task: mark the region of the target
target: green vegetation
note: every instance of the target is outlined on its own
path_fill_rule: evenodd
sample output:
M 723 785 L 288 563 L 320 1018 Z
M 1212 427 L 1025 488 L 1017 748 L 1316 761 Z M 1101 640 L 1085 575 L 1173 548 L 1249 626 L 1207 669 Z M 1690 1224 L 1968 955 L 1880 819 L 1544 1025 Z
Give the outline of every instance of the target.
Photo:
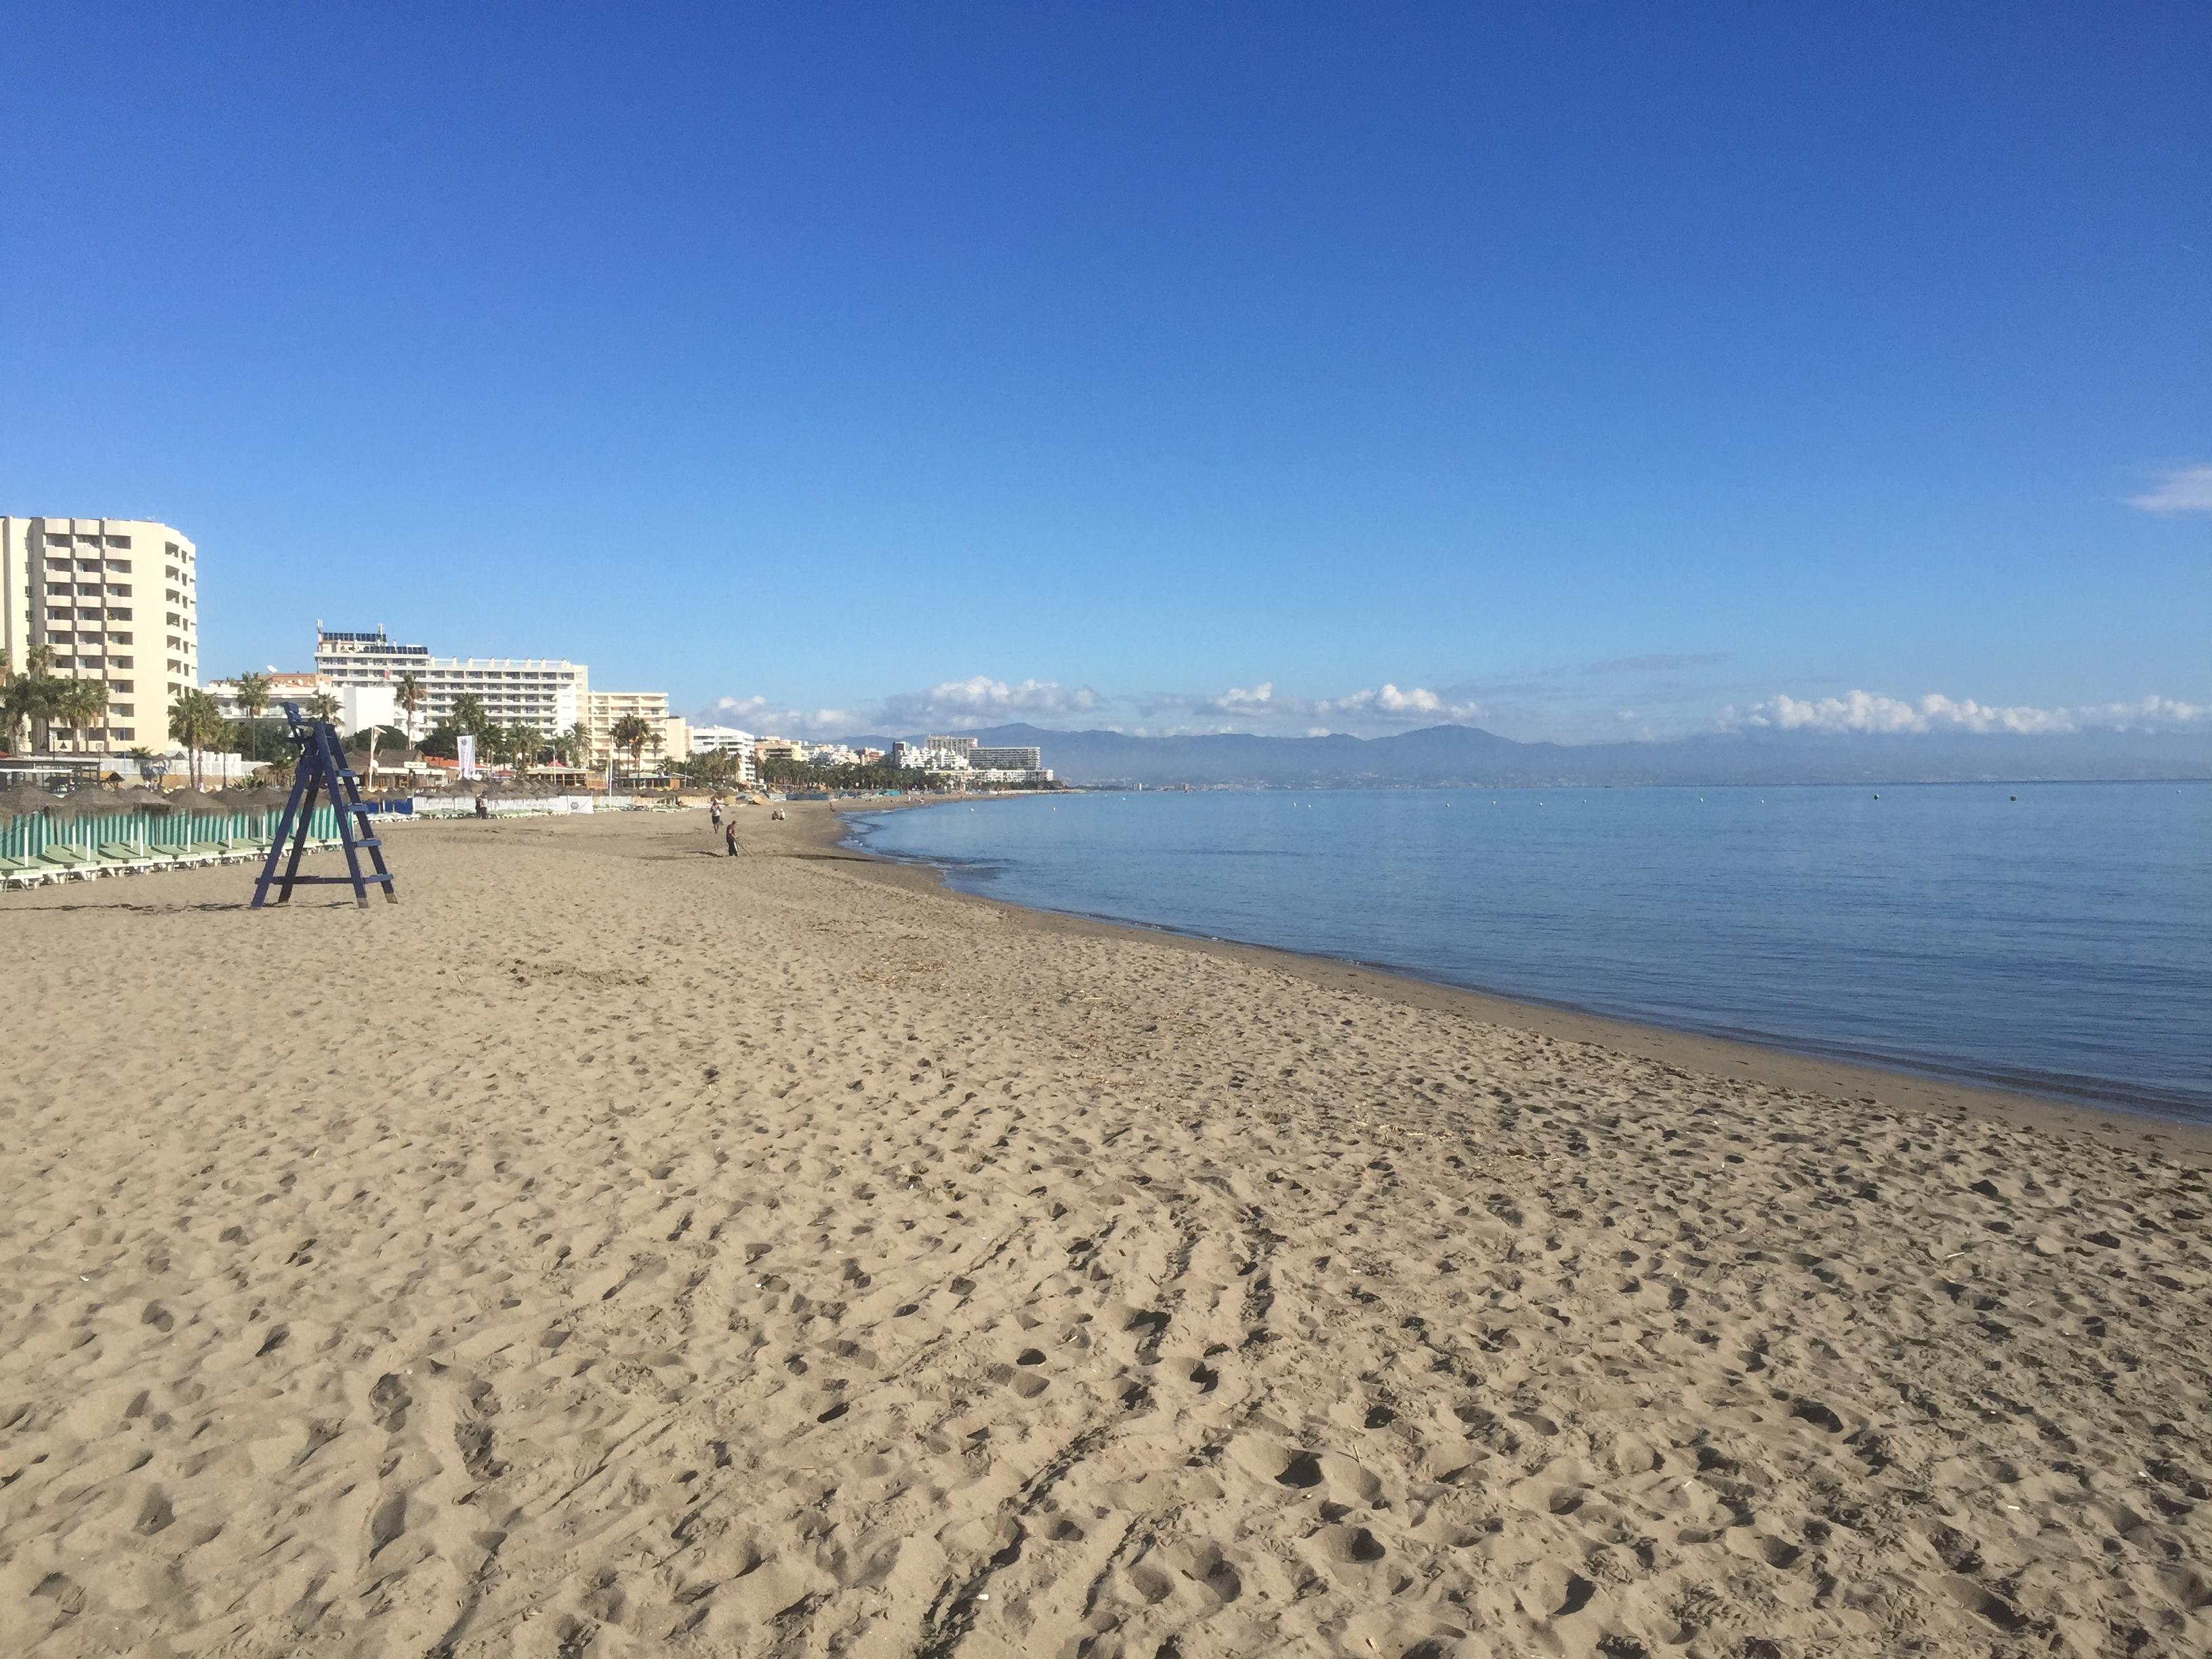
M 191 785 L 197 788 L 203 783 L 202 755 L 223 749 L 233 735 L 231 725 L 222 719 L 215 697 L 204 690 L 191 689 L 180 692 L 171 706 L 168 721 L 170 737 L 185 748 Z
M 270 704 L 271 681 L 266 675 L 249 672 L 238 675 L 235 679 L 235 700 L 246 720 L 256 720 L 264 714 Z
M 661 746 L 661 735 L 653 724 L 637 714 L 624 714 L 614 721 L 610 731 L 610 741 L 616 750 L 629 752 L 633 772 L 641 765 L 644 750 L 649 744 L 657 750 Z
M 107 707 L 107 687 L 104 679 L 63 678 L 52 673 L 52 652 L 42 644 L 27 649 L 23 672 L 11 672 L 7 653 L 0 649 L 0 747 L 13 752 L 17 747 L 17 735 L 27 724 L 31 728 L 33 749 L 41 750 L 51 748 L 52 729 L 57 726 L 78 732 L 103 726 Z
M 476 736 L 482 748 L 482 740 L 493 728 L 493 725 L 480 699 L 474 693 L 464 693 L 454 699 L 447 717 L 441 725 L 442 729 L 449 729 L 454 732 Z
M 395 702 L 404 716 L 405 729 L 410 738 L 416 727 L 416 717 L 427 696 L 421 680 L 411 672 L 403 672 L 394 685 Z

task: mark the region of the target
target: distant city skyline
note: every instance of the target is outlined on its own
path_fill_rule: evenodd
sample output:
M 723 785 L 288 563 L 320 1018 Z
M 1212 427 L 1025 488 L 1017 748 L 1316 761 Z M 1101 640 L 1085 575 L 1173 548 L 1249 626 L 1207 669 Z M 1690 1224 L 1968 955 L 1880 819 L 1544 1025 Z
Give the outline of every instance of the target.
M 1600 743 L 1723 730 L 1961 736 L 2207 729 L 2212 709 L 2212 216 L 2202 189 L 2212 12 L 2156 3 L 2096 13 L 1815 12 L 1056 10 L 975 5 L 876 11 L 535 9 L 526 19 L 438 10 L 29 13 L 13 21 L 10 60 L 24 84 L 60 86 L 99 64 L 100 118 L 52 121 L 30 100 L 0 112 L 0 201 L 32 238 L 0 298 L 0 346 L 27 394 L 0 409 L 7 512 L 139 517 L 182 527 L 201 548 L 200 673 L 305 667 L 317 616 L 487 657 L 570 657 L 608 685 L 666 687 L 672 708 L 799 737 L 1039 726 L 1374 735 L 1455 721 L 1523 738 Z M 210 103 L 243 73 L 262 94 Z

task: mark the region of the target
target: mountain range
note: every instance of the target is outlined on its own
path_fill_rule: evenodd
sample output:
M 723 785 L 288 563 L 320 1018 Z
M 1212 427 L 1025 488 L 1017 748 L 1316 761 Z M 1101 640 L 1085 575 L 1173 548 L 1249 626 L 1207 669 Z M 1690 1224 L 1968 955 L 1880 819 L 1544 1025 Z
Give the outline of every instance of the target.
M 1812 734 L 1759 730 L 1699 735 L 1664 741 L 1577 745 L 1518 742 L 1474 726 L 1444 725 L 1370 739 L 1352 736 L 1278 737 L 1239 733 L 1139 737 L 1107 730 L 1065 731 L 1016 724 L 962 733 L 990 746 L 1036 746 L 1062 781 L 1088 785 L 1273 787 L 1567 787 L 2191 780 L 2212 778 L 2212 732 L 2097 731 L 2062 735 L 1967 734 Z M 844 739 L 854 745 L 890 749 L 891 738 L 873 733 Z

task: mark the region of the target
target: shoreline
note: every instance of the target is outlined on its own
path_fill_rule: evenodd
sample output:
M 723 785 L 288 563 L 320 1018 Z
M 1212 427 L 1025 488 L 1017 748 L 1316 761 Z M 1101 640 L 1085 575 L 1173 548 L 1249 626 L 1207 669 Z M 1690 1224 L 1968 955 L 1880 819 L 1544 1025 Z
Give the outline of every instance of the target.
M 872 870 L 921 872 L 929 890 L 960 901 L 982 904 L 1051 930 L 1143 937 L 1201 952 L 1251 960 L 1334 988 L 1356 991 L 1408 1006 L 1445 1012 L 1562 1042 L 1587 1043 L 1700 1075 L 1882 1106 L 1959 1115 L 1979 1115 L 2058 1133 L 2134 1139 L 2212 1167 L 2212 1125 L 2141 1106 L 2047 1095 L 1978 1079 L 1814 1052 L 1748 1036 L 1727 1036 L 1667 1026 L 1433 980 L 1410 969 L 1179 931 L 1175 927 L 1047 909 L 963 890 L 951 883 L 943 865 L 875 852 L 860 838 L 848 818 L 951 805 L 951 799 L 830 806 L 836 830 L 823 844 L 861 860 Z

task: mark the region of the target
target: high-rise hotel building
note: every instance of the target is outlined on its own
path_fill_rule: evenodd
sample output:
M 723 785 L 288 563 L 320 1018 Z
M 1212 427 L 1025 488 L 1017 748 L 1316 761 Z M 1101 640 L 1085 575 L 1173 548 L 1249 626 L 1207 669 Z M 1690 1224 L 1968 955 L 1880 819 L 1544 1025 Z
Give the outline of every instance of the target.
M 105 679 L 109 698 L 105 726 L 52 730 L 50 746 L 58 752 L 104 753 L 143 746 L 158 752 L 167 747 L 167 709 L 179 693 L 198 685 L 196 548 L 180 532 L 157 522 L 125 520 L 29 516 L 0 518 L 0 641 L 13 672 L 23 672 L 32 647 L 47 647 L 56 678 Z
M 458 697 L 475 696 L 490 721 L 501 725 L 526 724 L 550 738 L 587 719 L 587 669 L 584 665 L 553 659 L 463 659 L 433 657 L 425 646 L 394 643 L 380 627 L 373 633 L 331 631 L 319 625 L 314 671 L 340 687 L 350 685 L 394 685 L 409 674 L 422 687 L 423 698 L 414 720 L 416 735 L 429 731 L 448 717 Z

